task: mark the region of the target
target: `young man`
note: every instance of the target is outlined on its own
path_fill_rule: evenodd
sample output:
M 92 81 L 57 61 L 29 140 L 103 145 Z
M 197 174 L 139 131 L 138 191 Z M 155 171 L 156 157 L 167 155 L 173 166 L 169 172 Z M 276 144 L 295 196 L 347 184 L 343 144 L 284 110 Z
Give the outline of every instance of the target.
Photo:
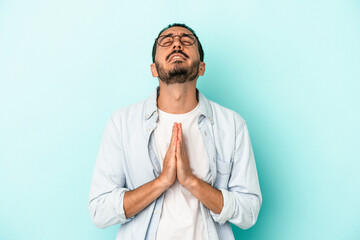
M 245 122 L 240 115 L 205 98 L 196 87 L 197 77 L 205 73 L 204 53 L 200 42 L 194 31 L 184 24 L 172 24 L 160 32 L 153 45 L 153 62 L 151 66 L 152 76 L 159 78 L 159 86 L 147 99 L 117 111 L 111 116 L 105 131 L 95 168 L 90 193 L 89 207 L 91 218 L 95 225 L 101 228 L 121 223 L 116 239 L 234 239 L 230 222 L 245 230 L 255 224 L 262 201 L 255 161 L 247 127 Z

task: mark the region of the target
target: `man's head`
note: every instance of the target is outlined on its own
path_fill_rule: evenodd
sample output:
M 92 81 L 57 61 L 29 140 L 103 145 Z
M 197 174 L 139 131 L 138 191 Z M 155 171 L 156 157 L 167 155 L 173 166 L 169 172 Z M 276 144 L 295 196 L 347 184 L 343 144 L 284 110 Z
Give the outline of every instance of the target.
M 162 30 L 159 34 L 154 43 L 152 55 L 153 59 L 153 63 L 151 65 L 151 70 L 154 77 L 157 77 L 166 84 L 183 83 L 195 80 L 199 75 L 203 75 L 205 70 L 205 63 L 203 62 L 204 54 L 200 41 L 193 30 L 184 24 L 175 23 L 170 25 Z
M 191 32 L 195 37 L 198 44 L 198 50 L 200 55 L 200 59 L 202 63 L 204 60 L 204 52 L 201 44 L 194 30 L 188 26 L 184 24 L 178 23 L 172 23 L 174 24 L 169 24 L 168 26 L 161 30 L 154 42 L 152 52 L 152 56 L 153 64 L 155 61 L 155 57 L 158 44 L 157 45 L 157 40 L 161 35 L 164 31 L 172 27 L 181 27 L 185 28 Z

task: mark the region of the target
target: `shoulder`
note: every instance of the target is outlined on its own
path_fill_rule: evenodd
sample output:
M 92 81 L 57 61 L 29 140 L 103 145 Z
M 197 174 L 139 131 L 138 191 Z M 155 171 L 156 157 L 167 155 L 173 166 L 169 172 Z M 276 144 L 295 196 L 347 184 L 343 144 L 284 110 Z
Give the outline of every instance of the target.
M 210 104 L 213 111 L 213 115 L 214 121 L 220 123 L 224 126 L 233 126 L 236 130 L 242 128 L 245 124 L 246 126 L 246 122 L 244 119 L 240 114 L 233 110 L 223 106 L 211 100 L 208 100 Z
M 134 123 L 137 121 L 141 120 L 143 117 L 144 110 L 144 106 L 146 102 L 146 99 L 139 101 L 118 109 L 114 111 L 111 115 L 111 119 L 117 129 L 120 129 L 122 125 L 126 125 L 130 123 Z
M 112 113 L 112 117 L 117 119 L 118 118 L 122 118 L 129 115 L 129 114 L 132 115 L 136 114 L 137 115 L 142 114 L 142 111 L 140 110 L 143 110 L 146 100 L 146 99 L 139 101 L 118 109 L 116 110 Z

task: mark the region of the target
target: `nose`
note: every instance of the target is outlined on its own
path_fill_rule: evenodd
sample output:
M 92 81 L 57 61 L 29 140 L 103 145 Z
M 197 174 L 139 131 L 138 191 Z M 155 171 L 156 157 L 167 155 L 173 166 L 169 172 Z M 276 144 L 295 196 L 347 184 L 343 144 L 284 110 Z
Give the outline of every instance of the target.
M 177 49 L 182 50 L 183 48 L 183 46 L 180 40 L 180 36 L 174 36 L 173 39 L 174 37 L 173 45 L 173 49 Z

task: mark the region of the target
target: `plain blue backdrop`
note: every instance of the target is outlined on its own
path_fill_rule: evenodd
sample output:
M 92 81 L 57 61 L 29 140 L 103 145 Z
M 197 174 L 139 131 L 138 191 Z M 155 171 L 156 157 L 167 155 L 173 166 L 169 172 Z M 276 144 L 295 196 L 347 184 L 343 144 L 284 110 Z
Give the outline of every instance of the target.
M 56 240 L 71 239 L 114 239 L 119 225 L 99 230 L 91 223 L 88 211 L 88 195 L 93 170 L 105 125 L 113 111 L 146 98 L 158 84 L 158 80 L 152 77 L 150 71 L 152 44 L 159 31 L 169 23 L 178 22 L 186 23 L 197 32 L 205 51 L 206 73 L 198 81 L 198 87 L 206 97 L 241 114 L 247 122 L 255 154 L 263 200 L 257 225 L 246 231 L 233 227 L 236 239 L 302 240 L 307 239 L 360 239 L 360 158 L 359 124 L 360 120 L 360 2 L 355 0 L 329 1 L 262 1 L 258 0 L 222 1 L 169 1 L 31 0 L 0 0 L 0 235 L 0 239 Z

